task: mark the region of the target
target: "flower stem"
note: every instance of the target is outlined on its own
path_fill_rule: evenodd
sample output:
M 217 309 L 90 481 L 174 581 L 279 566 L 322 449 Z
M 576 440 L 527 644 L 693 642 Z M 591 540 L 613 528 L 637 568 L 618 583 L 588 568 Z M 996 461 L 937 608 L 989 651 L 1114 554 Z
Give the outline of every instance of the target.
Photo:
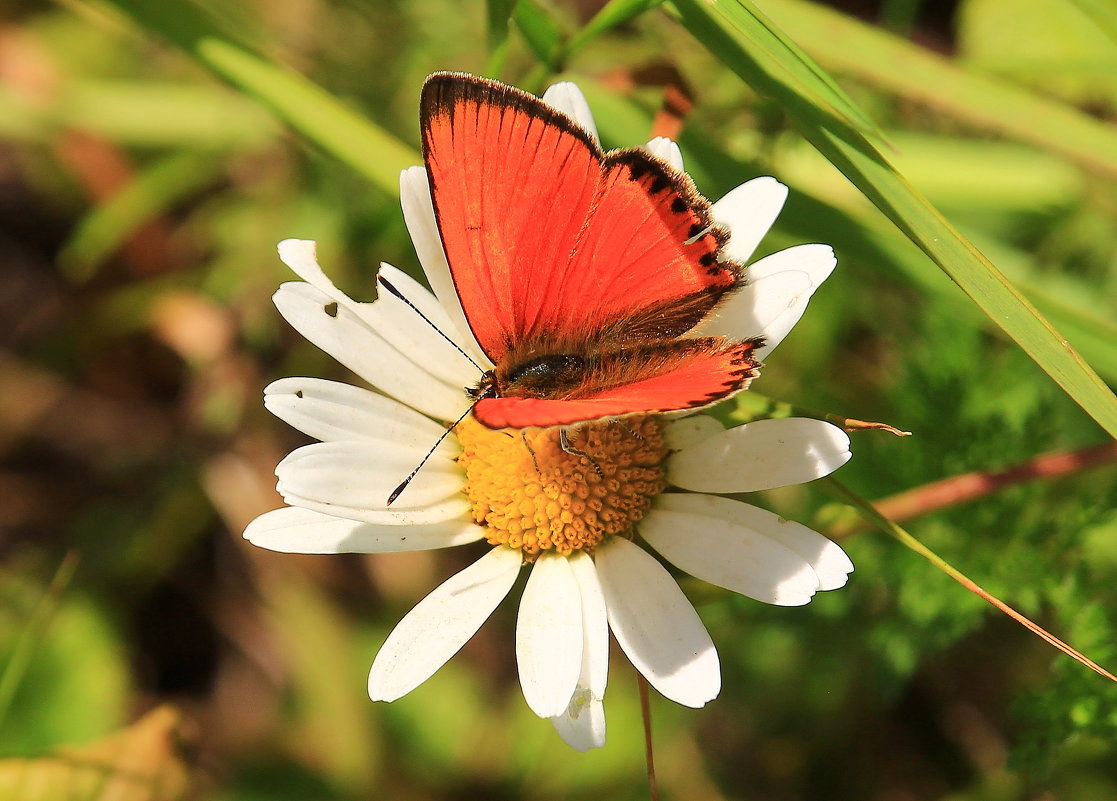
M 637 674 L 641 709 L 644 724 L 645 746 L 645 753 L 650 801 L 659 801 L 659 796 L 654 764 L 654 747 L 653 743 L 648 681 L 642 676 Z

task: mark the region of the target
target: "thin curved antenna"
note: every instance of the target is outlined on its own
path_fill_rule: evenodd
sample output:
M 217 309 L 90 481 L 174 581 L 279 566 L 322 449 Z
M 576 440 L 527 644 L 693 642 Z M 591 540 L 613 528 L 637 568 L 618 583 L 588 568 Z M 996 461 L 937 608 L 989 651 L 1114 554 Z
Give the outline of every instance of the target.
M 383 286 L 393 295 L 410 307 L 413 311 L 469 361 L 482 375 L 485 371 L 468 353 L 436 325 L 407 298 L 385 278 L 379 274 L 377 276 L 377 282 Z
M 385 506 L 390 506 L 406 488 L 444 440 L 473 410 L 477 403 L 480 399 L 477 400 L 449 427 L 442 434 L 419 463 L 403 481 L 392 491 L 387 500 Z

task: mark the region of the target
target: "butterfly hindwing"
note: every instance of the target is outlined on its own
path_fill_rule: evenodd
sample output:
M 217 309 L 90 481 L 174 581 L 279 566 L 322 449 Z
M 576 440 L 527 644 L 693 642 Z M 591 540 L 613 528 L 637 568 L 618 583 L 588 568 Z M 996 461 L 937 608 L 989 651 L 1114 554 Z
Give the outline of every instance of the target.
M 763 343 L 760 339 L 731 343 L 721 338 L 694 338 L 657 343 L 593 357 L 580 382 L 553 388 L 547 397 L 507 396 L 481 399 L 474 408 L 475 418 L 490 428 L 546 427 L 627 414 L 693 409 L 711 404 L 747 387 L 760 366 L 751 353 Z

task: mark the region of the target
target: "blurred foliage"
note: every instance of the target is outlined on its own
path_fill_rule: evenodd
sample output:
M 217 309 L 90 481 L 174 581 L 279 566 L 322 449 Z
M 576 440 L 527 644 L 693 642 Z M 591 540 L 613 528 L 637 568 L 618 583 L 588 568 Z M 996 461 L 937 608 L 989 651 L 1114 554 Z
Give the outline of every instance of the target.
M 393 623 L 437 582 L 471 560 L 471 552 L 309 558 L 256 551 L 238 536 L 254 515 L 279 505 L 272 468 L 301 439 L 262 411 L 259 389 L 280 375 L 346 376 L 281 322 L 268 297 L 288 275 L 273 253 L 280 238 L 314 238 L 339 286 L 366 300 L 380 260 L 418 273 L 396 200 L 394 174 L 417 151 L 417 95 L 424 75 L 439 68 L 486 73 L 538 91 L 561 74 L 586 90 L 607 146 L 633 145 L 656 133 L 678 136 L 698 186 L 712 198 L 757 174 L 775 174 L 793 193 L 763 251 L 811 240 L 834 244 L 840 265 L 755 386 L 756 394 L 843 416 L 887 421 L 916 435 L 904 441 L 876 431 L 854 434 L 854 459 L 838 476 L 863 496 L 876 499 L 969 471 L 993 470 L 1105 440 L 1094 423 L 795 129 L 788 109 L 743 82 L 676 21 L 675 9 L 652 2 L 289 0 L 69 1 L 59 5 L 31 0 L 6 6 L 0 24 L 0 548 L 0 694 L 12 690 L 0 727 L 0 798 L 103 798 L 140 765 L 166 782 L 129 784 L 122 798 L 294 799 L 646 799 L 640 715 L 633 672 L 617 653 L 609 680 L 607 748 L 580 756 L 526 709 L 515 679 L 511 602 L 432 680 L 391 706 L 365 700 L 367 665 Z M 890 539 L 858 528 L 841 539 L 858 567 L 848 587 L 797 609 L 772 608 L 687 583 L 722 655 L 725 690 L 700 712 L 652 701 L 660 781 L 664 798 L 995 801 L 1117 799 L 1117 688 L 1038 641 Z M 758 6 L 815 63 L 819 85 L 910 182 L 987 256 L 1111 385 L 1117 380 L 1117 45 L 1106 3 L 1002 0 L 810 4 L 799 0 L 763 0 Z M 905 521 L 905 527 L 981 584 L 1108 668 L 1117 665 L 1117 476 L 1112 463 L 1015 485 Z M 837 531 L 849 512 L 818 487 L 794 487 L 758 499 L 783 515 Z M 81 557 L 71 582 L 51 586 L 69 551 Z
M 167 801 L 183 797 L 187 784 L 187 768 L 181 747 L 179 714 L 169 707 L 159 707 L 124 730 L 83 747 L 63 749 L 56 754 L 28 759 L 0 759 L 0 794 L 5 798 L 17 798 L 35 801 Z

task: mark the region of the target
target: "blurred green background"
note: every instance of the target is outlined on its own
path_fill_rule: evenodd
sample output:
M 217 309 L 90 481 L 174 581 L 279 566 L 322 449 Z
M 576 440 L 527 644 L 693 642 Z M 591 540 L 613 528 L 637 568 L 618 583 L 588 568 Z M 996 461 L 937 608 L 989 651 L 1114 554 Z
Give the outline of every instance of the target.
M 737 412 L 756 412 L 766 397 L 845 417 L 889 421 L 914 437 L 858 432 L 840 481 L 874 501 L 970 471 L 996 472 L 1053 451 L 1071 454 L 1055 475 L 1024 475 L 957 506 L 919 509 L 902 524 L 970 577 L 1105 666 L 1117 667 L 1117 455 L 1104 431 L 809 143 L 786 106 L 741 80 L 684 13 L 652 2 L 521 2 L 261 0 L 23 1 L 0 9 L 0 798 L 37 799 L 638 799 L 648 797 L 635 674 L 617 652 L 610 671 L 607 747 L 578 755 L 527 710 L 515 679 L 511 601 L 430 682 L 392 706 L 366 700 L 366 669 L 390 627 L 436 583 L 476 557 L 476 552 L 317 557 L 271 554 L 246 545 L 239 533 L 252 517 L 280 504 L 271 470 L 302 439 L 262 410 L 261 387 L 282 375 L 348 376 L 283 324 L 268 297 L 289 275 L 274 254 L 283 237 L 316 238 L 330 274 L 354 297 L 370 300 L 380 260 L 418 274 L 394 192 L 395 176 L 418 149 L 417 95 L 425 74 L 443 68 L 485 73 L 539 92 L 558 77 L 576 80 L 590 98 L 606 146 L 640 144 L 654 132 L 678 135 L 698 186 L 713 199 L 754 175 L 775 174 L 793 193 L 763 252 L 814 240 L 834 245 L 840 265 Z M 1117 798 L 1117 687 L 1044 644 L 886 535 L 863 526 L 822 482 L 749 499 L 838 537 L 858 567 L 848 586 L 803 608 L 777 609 L 687 583 L 722 657 L 725 690 L 699 712 L 652 699 L 662 797 L 780 801 L 1103 801 Z M 793 0 L 757 0 L 778 27 L 829 72 L 875 127 L 881 152 L 1041 311 L 1111 386 L 1117 381 L 1117 10 L 1109 0 L 840 0 L 824 6 Z

